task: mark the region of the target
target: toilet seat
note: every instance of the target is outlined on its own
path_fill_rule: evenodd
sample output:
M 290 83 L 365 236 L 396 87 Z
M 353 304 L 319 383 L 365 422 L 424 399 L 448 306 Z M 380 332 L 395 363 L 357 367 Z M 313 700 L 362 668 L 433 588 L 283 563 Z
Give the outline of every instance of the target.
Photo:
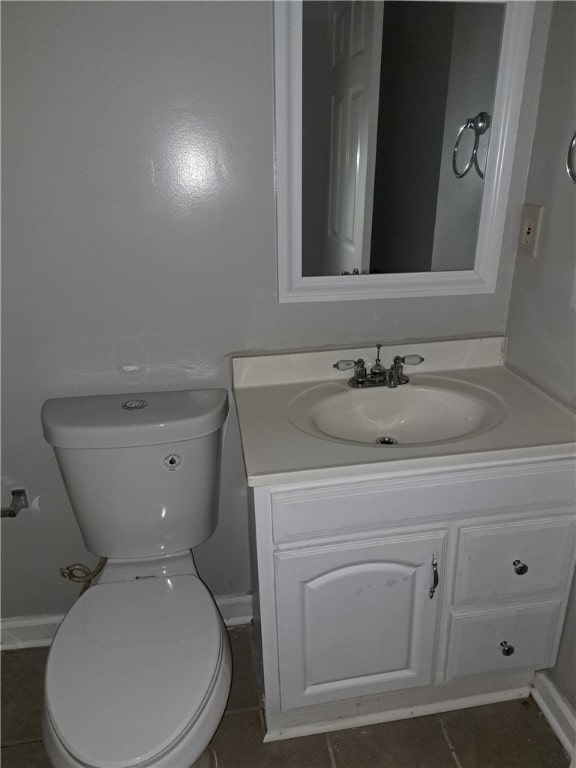
M 71 609 L 59 629 L 51 648 L 46 671 L 46 712 L 55 733 L 64 747 L 78 762 L 97 768 L 128 768 L 153 764 L 189 733 L 206 705 L 218 676 L 224 652 L 224 640 L 222 623 L 210 593 L 195 575 L 182 575 L 168 578 L 145 578 L 132 581 L 101 584 L 90 588 Z

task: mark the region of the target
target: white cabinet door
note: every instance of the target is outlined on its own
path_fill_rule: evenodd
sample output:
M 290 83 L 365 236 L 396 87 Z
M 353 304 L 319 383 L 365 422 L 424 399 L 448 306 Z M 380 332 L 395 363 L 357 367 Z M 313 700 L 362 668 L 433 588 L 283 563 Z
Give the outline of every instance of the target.
M 387 537 L 377 540 L 341 543 L 275 553 L 281 705 L 283 710 L 363 695 L 426 685 L 431 681 L 447 531 Z M 433 562 L 437 558 L 439 583 L 431 598 L 435 579 Z

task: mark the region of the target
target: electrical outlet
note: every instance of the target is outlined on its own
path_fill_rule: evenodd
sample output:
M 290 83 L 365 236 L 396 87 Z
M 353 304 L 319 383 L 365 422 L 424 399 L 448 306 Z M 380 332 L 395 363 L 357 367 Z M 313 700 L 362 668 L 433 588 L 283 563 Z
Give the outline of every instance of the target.
M 518 242 L 518 255 L 524 256 L 535 259 L 537 256 L 537 249 L 542 220 L 543 206 L 525 204 L 523 208 L 522 220 L 520 230 Z

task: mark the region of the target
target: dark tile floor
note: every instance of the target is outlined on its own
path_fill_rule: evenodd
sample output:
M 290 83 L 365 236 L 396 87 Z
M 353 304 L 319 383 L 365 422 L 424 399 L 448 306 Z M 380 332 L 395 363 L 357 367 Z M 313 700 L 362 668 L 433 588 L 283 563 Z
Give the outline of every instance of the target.
M 226 713 L 208 749 L 207 762 L 216 768 L 567 768 L 569 762 L 560 744 L 532 699 L 503 703 L 431 716 L 263 744 L 263 720 L 254 672 L 251 646 L 252 628 L 247 626 L 230 630 L 234 662 L 233 685 Z M 48 648 L 3 652 L 2 660 L 2 768 L 51 768 L 43 748 L 40 724 L 44 667 Z

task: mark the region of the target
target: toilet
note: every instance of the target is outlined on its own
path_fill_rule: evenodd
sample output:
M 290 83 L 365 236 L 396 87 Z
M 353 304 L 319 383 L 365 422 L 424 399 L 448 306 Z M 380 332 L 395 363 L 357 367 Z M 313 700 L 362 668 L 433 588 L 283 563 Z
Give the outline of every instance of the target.
M 216 526 L 221 435 L 228 408 L 226 390 L 205 389 L 124 395 L 85 396 L 47 400 L 41 412 L 45 439 L 51 444 L 88 551 L 107 559 L 104 567 L 66 615 L 52 643 L 46 667 L 43 731 L 46 750 L 54 768 L 189 768 L 201 758 L 224 713 L 231 683 L 231 658 L 227 635 L 212 596 L 197 574 L 191 549 L 210 537 Z

